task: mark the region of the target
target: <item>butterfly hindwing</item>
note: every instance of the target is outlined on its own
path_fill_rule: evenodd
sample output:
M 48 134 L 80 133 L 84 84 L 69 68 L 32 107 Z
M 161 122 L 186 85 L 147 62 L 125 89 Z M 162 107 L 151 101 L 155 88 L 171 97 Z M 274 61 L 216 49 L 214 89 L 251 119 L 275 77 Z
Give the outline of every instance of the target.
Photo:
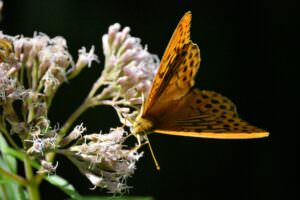
M 162 57 L 158 71 L 153 81 L 152 86 L 146 100 L 144 107 L 143 113 L 146 114 L 149 110 L 153 108 L 153 106 L 157 101 L 162 93 L 168 85 L 167 79 L 174 75 L 174 72 L 183 59 L 183 55 L 185 51 L 189 48 L 190 38 L 191 12 L 187 12 L 182 18 L 176 28 L 164 53 L 163 57 Z
M 232 139 L 242 139 L 264 137 L 268 135 L 267 132 L 252 125 L 238 117 L 235 106 L 229 99 L 215 92 L 195 89 L 180 100 L 172 102 L 174 104 L 169 106 L 173 108 L 172 112 L 167 113 L 162 119 L 154 128 L 154 132 L 157 132 L 166 134 L 209 138 Z

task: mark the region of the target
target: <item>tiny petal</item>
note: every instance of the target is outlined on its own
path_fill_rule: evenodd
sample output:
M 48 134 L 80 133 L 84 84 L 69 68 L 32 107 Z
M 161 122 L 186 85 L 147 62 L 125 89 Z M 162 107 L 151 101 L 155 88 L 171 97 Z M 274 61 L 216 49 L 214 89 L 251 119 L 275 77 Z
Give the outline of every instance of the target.
M 73 141 L 77 140 L 77 139 L 83 135 L 81 134 L 87 130 L 86 127 L 83 126 L 83 123 L 80 123 L 82 124 L 76 126 L 71 133 L 64 138 L 60 144 L 61 146 L 65 146 L 69 144 Z
M 126 76 L 122 76 L 124 77 L 120 77 L 117 81 L 117 83 L 121 85 L 125 85 L 127 83 L 128 79 L 128 77 Z
M 99 187 L 103 187 L 104 186 L 103 182 L 103 178 L 95 175 L 96 174 L 94 174 L 87 172 L 86 171 L 85 175 L 91 182 L 92 184 Z
M 111 51 L 108 39 L 108 35 L 106 33 L 104 36 L 103 34 L 102 41 L 103 51 L 104 55 L 108 56 L 109 55 Z
M 109 28 L 108 34 L 111 36 L 113 36 L 120 30 L 121 26 L 119 23 L 114 23 L 116 24 L 111 25 Z
M 137 96 L 138 93 L 136 89 L 135 88 L 132 88 L 128 89 L 126 94 L 127 96 L 127 98 L 131 99 Z
M 51 174 L 55 173 L 58 166 L 58 161 L 54 166 L 52 163 L 45 160 L 41 160 L 41 163 L 42 169 L 38 170 L 37 173 L 46 173 Z
M 73 73 L 77 74 L 78 73 L 85 67 L 87 66 L 90 67 L 93 61 L 98 62 L 99 62 L 98 57 L 98 56 L 94 54 L 95 48 L 96 47 L 92 46 L 89 52 L 87 52 L 85 47 L 83 47 L 78 51 L 79 53 L 79 57 L 76 63 L 75 68 L 74 70 L 73 68 Z

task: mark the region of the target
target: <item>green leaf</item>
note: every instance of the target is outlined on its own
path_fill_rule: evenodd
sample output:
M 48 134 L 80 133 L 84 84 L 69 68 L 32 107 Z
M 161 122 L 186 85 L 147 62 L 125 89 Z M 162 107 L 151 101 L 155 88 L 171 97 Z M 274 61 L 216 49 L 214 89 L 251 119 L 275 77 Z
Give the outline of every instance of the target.
M 6 149 L 10 147 L 7 144 L 5 139 L 1 133 L 0 135 L 0 151 L 2 154 L 2 156 L 1 156 L 3 160 L 7 165 L 9 167 L 9 171 L 16 173 L 17 171 L 17 162 L 15 158 L 11 156 L 6 154 Z
M 68 181 L 61 177 L 57 175 L 52 175 L 44 178 L 51 184 L 57 187 L 62 190 L 62 191 L 68 195 L 73 199 L 77 199 L 81 198 L 80 194 L 76 192 L 76 191 L 73 185 L 68 182 Z
M 17 159 L 18 159 L 23 162 L 25 158 L 25 154 L 22 152 L 9 147 L 5 148 L 5 153 L 8 155 L 15 157 Z M 35 169 L 39 169 L 40 168 L 40 164 L 37 162 L 33 160 L 30 160 L 30 162 L 31 166 L 35 168 Z
M 92 196 L 87 196 L 85 197 L 80 195 L 75 189 L 73 185 L 63 178 L 57 175 L 52 175 L 45 178 L 48 182 L 62 190 L 62 191 L 68 195 L 74 200 L 153 200 L 153 198 L 149 197 L 132 197 L 126 196 L 114 197 L 110 197 Z
M 28 199 L 28 196 L 25 190 L 20 186 L 6 177 L 2 177 L 0 173 L 0 199 L 13 199 L 24 200 Z M 12 148 L 9 147 L 5 139 L 1 133 L 0 135 L 0 153 L 1 151 L 0 158 L 0 166 L 4 169 L 13 173 L 17 173 L 17 161 L 14 155 L 13 157 L 9 152 Z M 16 152 L 18 151 L 12 150 Z
M 14 182 L 10 179 L 0 174 L 0 199 L 17 199 L 24 200 L 27 198 L 22 198 L 22 194 L 24 197 L 25 193 L 21 186 Z M 10 171 L 10 168 L 4 160 L 2 154 L 0 157 L 0 167 L 8 171 Z

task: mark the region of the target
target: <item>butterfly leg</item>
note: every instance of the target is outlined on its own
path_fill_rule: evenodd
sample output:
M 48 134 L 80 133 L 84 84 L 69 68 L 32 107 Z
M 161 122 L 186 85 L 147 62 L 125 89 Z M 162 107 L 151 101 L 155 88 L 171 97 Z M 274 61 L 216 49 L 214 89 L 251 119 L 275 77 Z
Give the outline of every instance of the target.
M 138 144 L 131 150 L 133 151 L 137 151 L 138 150 L 143 146 L 147 144 L 147 142 L 141 143 L 141 135 L 135 135 L 134 133 L 134 135 L 136 138 L 138 142 Z M 126 139 L 131 135 L 133 134 L 129 134 L 126 138 Z
M 147 144 L 148 144 L 151 154 L 157 170 L 160 170 L 160 166 L 156 158 L 152 148 L 148 137 L 146 136 L 148 135 L 145 135 L 143 136 L 146 141 L 142 143 L 142 141 L 141 143 L 142 139 L 141 137 L 142 137 L 140 134 L 136 134 L 135 137 L 136 137 L 138 142 L 137 146 L 132 149 L 132 151 L 136 151 L 140 149 L 143 146 Z
M 149 147 L 153 160 L 155 164 L 157 170 L 160 170 L 160 166 L 155 156 L 154 152 L 152 148 L 148 137 L 146 136 L 145 135 L 146 141 L 145 143 L 147 143 Z

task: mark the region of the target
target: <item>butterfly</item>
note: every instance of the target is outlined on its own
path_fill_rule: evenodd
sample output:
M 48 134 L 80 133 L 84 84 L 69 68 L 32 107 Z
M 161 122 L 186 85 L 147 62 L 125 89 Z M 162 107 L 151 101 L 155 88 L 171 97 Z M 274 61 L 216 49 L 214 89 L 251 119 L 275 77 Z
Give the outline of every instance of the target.
M 229 99 L 216 92 L 198 89 L 193 87 L 195 82 L 194 79 L 200 65 L 200 51 L 198 45 L 192 42 L 190 38 L 191 14 L 189 10 L 182 18 L 177 26 L 165 51 L 163 56 L 157 73 L 154 79 L 149 93 L 142 108 L 141 112 L 134 122 L 132 131 L 134 135 L 146 135 L 153 132 L 157 133 L 182 136 L 206 138 L 227 139 L 246 139 L 267 137 L 269 133 L 262 129 L 258 128 L 239 118 L 234 103 Z
M 0 38 L 0 63 L 6 60 L 9 56 L 9 55 L 13 50 L 13 46 L 12 42 L 8 39 L 4 38 Z

